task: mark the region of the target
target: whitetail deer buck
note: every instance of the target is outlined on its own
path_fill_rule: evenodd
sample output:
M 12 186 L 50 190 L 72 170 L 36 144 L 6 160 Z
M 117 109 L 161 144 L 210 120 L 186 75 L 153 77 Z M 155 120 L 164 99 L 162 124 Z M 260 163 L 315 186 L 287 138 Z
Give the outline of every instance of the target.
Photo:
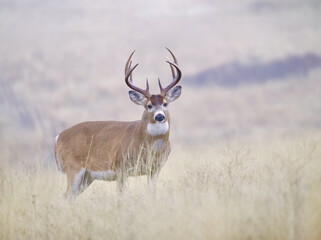
M 132 176 L 147 175 L 149 180 L 156 182 L 161 168 L 167 159 L 170 152 L 169 131 L 170 133 L 170 119 L 168 109 L 169 103 L 177 99 L 181 93 L 181 86 L 174 87 L 180 80 L 182 75 L 176 58 L 172 52 L 167 48 L 175 62 L 166 61 L 170 66 L 172 72 L 173 80 L 167 87 L 163 88 L 159 79 L 160 94 L 150 94 L 148 80 L 146 80 L 146 89 L 144 90 L 137 87 L 133 84 L 132 77 L 132 73 L 138 64 L 131 68 L 131 59 L 134 52 L 130 55 L 125 67 L 125 82 L 133 91 L 129 91 L 130 100 L 139 105 L 142 105 L 145 109 L 141 120 L 131 122 L 103 121 L 83 122 L 63 131 L 56 137 L 55 152 L 55 158 L 59 170 L 67 174 L 67 187 L 66 196 L 70 198 L 75 197 L 82 192 L 96 179 L 111 181 L 116 180 L 118 189 L 122 189 L 127 176 Z

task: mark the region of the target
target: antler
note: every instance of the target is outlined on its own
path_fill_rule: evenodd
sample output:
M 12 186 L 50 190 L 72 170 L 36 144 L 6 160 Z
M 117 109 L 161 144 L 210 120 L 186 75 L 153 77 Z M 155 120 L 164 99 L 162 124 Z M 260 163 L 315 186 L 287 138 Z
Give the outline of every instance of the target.
M 132 78 L 132 73 L 134 69 L 139 65 L 137 63 L 135 66 L 131 67 L 132 62 L 131 59 L 135 51 L 133 51 L 129 57 L 129 58 L 126 63 L 125 68 L 125 81 L 129 88 L 130 88 L 144 95 L 144 96 L 148 98 L 150 97 L 149 86 L 148 79 L 146 79 L 146 89 L 144 90 L 135 86 L 134 86 Z
M 160 79 L 158 79 L 159 86 L 161 91 L 161 95 L 164 96 L 166 95 L 168 91 L 172 88 L 180 81 L 182 74 L 180 69 L 179 69 L 177 60 L 174 54 L 166 47 L 166 48 L 170 53 L 174 60 L 174 62 L 169 61 L 168 57 L 166 62 L 167 62 L 170 66 L 172 74 L 173 80 L 167 87 L 163 88 L 161 84 Z M 175 74 L 175 72 L 174 67 L 176 70 L 177 74 Z

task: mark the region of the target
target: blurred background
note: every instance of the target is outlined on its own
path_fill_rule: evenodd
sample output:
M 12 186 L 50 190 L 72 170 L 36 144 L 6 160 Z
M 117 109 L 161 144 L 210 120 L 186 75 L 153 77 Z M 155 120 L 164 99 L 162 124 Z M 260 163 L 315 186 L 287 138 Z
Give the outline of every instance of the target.
M 157 78 L 162 79 L 163 85 L 171 81 L 170 67 L 165 62 L 168 53 L 164 47 L 169 47 L 177 57 L 183 73 L 181 84 L 183 88 L 182 96 L 170 106 L 172 122 L 171 139 L 173 145 L 189 145 L 193 146 L 210 145 L 236 137 L 256 141 L 282 135 L 294 135 L 303 131 L 312 131 L 321 129 L 321 2 L 317 0 L 223 0 L 170 0 L 156 1 L 138 0 L 134 1 L 80 0 L 76 1 L 0 0 L 0 149 L 2 158 L 13 162 L 22 161 L 30 163 L 39 156 L 49 163 L 53 162 L 53 138 L 63 130 L 81 121 L 106 120 L 132 121 L 140 119 L 143 109 L 129 101 L 128 88 L 124 82 L 124 67 L 130 53 L 136 49 L 133 61 L 141 64 L 134 72 L 134 83 L 143 88 L 146 77 L 150 80 L 152 92 L 158 93 Z

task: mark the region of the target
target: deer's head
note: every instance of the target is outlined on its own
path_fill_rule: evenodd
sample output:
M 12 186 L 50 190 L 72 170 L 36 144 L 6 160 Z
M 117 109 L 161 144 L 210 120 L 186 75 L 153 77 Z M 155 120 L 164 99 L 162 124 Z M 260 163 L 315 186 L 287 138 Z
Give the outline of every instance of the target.
M 180 69 L 179 69 L 177 60 L 173 53 L 167 48 L 174 60 L 174 63 L 168 60 L 166 61 L 170 66 L 172 73 L 173 80 L 167 87 L 163 88 L 161 84 L 160 79 L 158 79 L 160 90 L 160 94 L 150 94 L 148 80 L 146 80 L 146 89 L 144 90 L 138 87 L 133 84 L 132 75 L 133 70 L 139 65 L 137 64 L 131 68 L 132 63 L 131 58 L 135 51 L 131 54 L 126 64 L 125 69 L 125 81 L 128 86 L 135 91 L 129 91 L 130 100 L 137 104 L 145 107 L 145 113 L 148 117 L 150 123 L 162 123 L 166 122 L 169 116 L 168 112 L 168 108 L 169 104 L 175 100 L 180 96 L 181 92 L 181 86 L 174 86 L 180 81 L 182 74 Z

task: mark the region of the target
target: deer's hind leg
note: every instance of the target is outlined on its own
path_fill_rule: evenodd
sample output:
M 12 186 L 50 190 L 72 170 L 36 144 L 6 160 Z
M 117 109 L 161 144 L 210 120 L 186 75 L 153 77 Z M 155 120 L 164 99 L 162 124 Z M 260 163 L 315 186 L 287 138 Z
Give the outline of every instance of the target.
M 67 173 L 67 189 L 65 195 L 65 197 L 69 199 L 73 199 L 75 198 L 87 188 L 93 181 L 94 180 L 89 173 L 85 168 L 79 168 L 75 169 L 70 169 Z

